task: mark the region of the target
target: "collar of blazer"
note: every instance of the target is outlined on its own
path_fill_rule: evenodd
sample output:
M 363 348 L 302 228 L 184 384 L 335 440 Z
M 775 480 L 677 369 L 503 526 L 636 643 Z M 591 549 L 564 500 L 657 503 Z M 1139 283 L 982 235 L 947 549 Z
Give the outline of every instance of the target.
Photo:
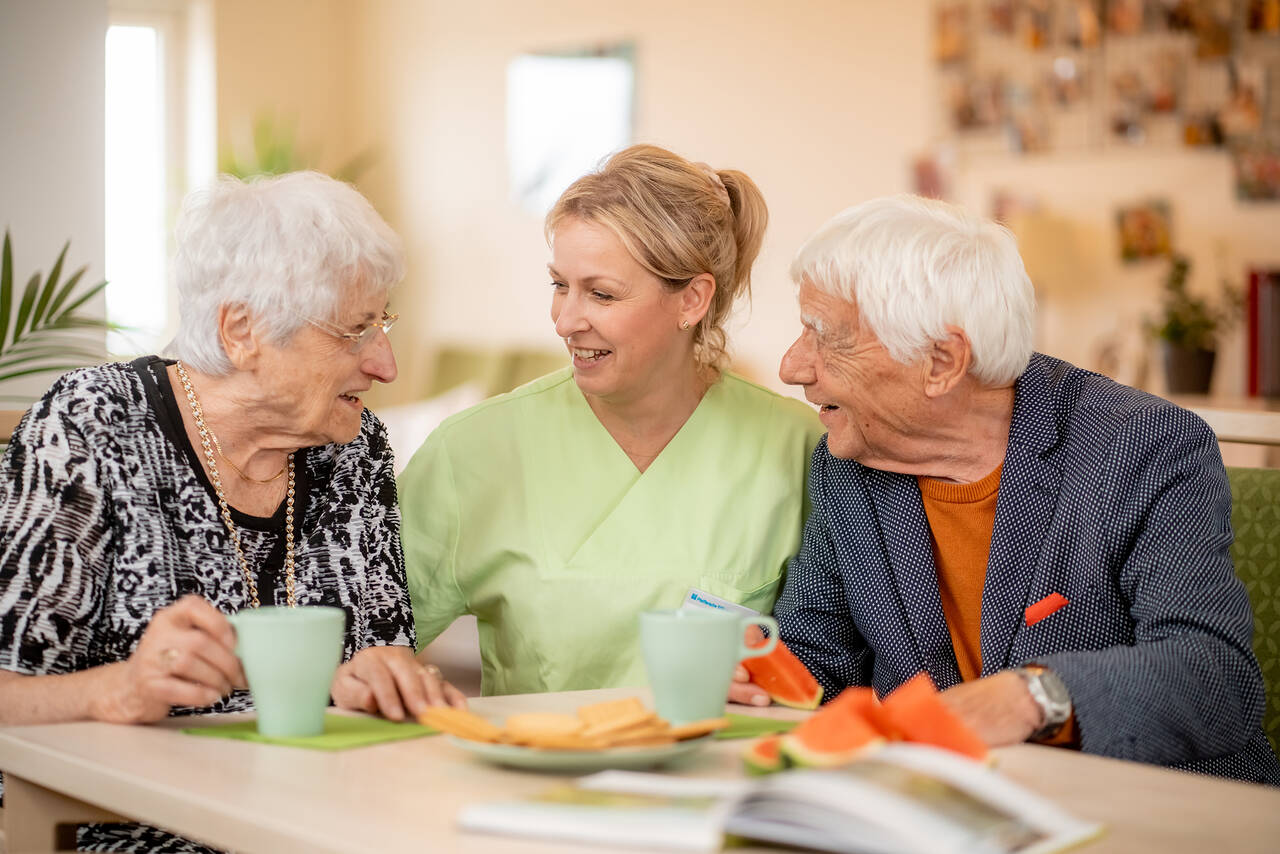
M 1036 353 L 1015 386 L 1015 400 L 993 531 L 982 604 L 982 648 L 984 677 L 1014 664 L 1008 658 L 1039 566 L 1039 554 L 1054 515 L 1062 474 L 1048 456 L 1062 440 L 1065 414 L 1057 412 L 1055 391 L 1069 365 Z M 928 523 L 915 476 L 871 469 L 854 463 L 875 513 L 882 538 L 889 577 L 911 633 L 920 669 L 928 669 L 941 690 L 961 681 L 939 593 Z

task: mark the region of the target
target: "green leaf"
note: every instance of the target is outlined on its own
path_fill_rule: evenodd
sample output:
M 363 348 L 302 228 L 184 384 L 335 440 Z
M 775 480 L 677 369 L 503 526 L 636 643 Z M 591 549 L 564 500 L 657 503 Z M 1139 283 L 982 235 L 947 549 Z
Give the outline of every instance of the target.
M 0 370 L 5 370 L 26 364 L 33 364 L 42 359 L 83 359 L 87 363 L 94 363 L 102 358 L 101 352 L 84 347 L 47 347 L 28 351 L 12 357 L 7 355 L 0 358 Z
M 69 315 L 106 287 L 108 283 L 105 280 L 88 289 L 79 296 L 63 310 L 60 316 Z
M 64 285 L 52 302 L 48 310 L 48 316 L 54 316 L 58 311 L 79 282 L 81 278 L 87 269 L 87 265 L 74 272 Z
M 38 326 L 57 288 L 58 280 L 60 276 L 70 241 L 67 241 L 59 255 L 43 286 L 31 320 L 31 327 Z
M 24 370 L 4 373 L 0 374 L 0 383 L 20 377 L 35 374 L 50 372 L 56 372 L 61 373 L 80 368 L 85 367 L 85 363 L 76 363 L 56 364 L 33 367 L 28 368 Z
M 29 281 L 25 289 L 19 309 L 16 322 L 13 329 L 12 342 L 17 343 L 23 334 L 40 287 L 40 273 L 35 273 Z
M 2 349 L 8 333 L 12 300 L 13 276 L 13 268 L 11 244 L 9 233 L 7 229 L 4 238 L 2 256 L 0 256 L 0 349 Z

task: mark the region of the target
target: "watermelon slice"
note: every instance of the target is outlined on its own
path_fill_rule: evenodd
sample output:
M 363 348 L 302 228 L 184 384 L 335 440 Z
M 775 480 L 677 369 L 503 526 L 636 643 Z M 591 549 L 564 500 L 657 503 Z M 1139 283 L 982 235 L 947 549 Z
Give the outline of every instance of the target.
M 835 699 L 801 724 L 793 731 L 782 736 L 780 747 L 783 754 L 797 765 L 808 767 L 832 767 L 845 764 L 864 752 L 877 747 L 885 741 L 885 736 L 869 718 L 865 710 L 876 701 L 871 688 L 849 687 Z
M 893 729 L 905 740 L 945 748 L 978 760 L 985 760 L 988 752 L 986 743 L 945 705 L 927 672 L 921 672 L 889 694 L 879 707 L 886 726 Z
M 815 709 L 820 705 L 823 695 L 823 689 L 807 669 L 780 640 L 774 650 L 765 656 L 745 659 L 742 663 L 750 675 L 751 681 L 763 688 L 774 702 L 794 708 L 808 710 Z
M 786 760 L 780 750 L 781 734 L 771 734 L 756 740 L 743 752 L 742 756 L 747 772 L 753 775 L 761 775 L 775 772 L 783 769 L 787 764 Z

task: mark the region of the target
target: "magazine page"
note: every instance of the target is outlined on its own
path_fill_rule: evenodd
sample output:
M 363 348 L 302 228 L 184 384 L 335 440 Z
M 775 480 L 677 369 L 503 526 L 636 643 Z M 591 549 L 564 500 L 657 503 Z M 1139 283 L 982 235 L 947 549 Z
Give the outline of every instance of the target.
M 641 784 L 641 792 L 596 790 L 566 783 L 551 788 L 530 799 L 467 806 L 459 813 L 458 821 L 463 830 L 627 847 L 663 848 L 675 851 L 719 851 L 723 842 L 723 825 L 731 801 L 714 792 L 703 794 L 655 793 L 652 784 Z M 659 775 L 638 775 L 670 783 L 675 779 Z
M 984 765 L 947 751 L 921 745 L 891 744 L 841 769 L 783 772 L 760 781 L 671 778 L 662 775 L 612 771 L 581 779 L 578 786 L 605 791 L 694 796 L 717 796 L 733 802 L 725 818 L 725 829 L 730 835 L 823 851 L 886 854 L 897 852 L 977 852 L 984 854 L 1044 854 L 1069 848 L 1100 835 L 1102 827 L 1076 819 L 1050 801 L 1023 788 Z
M 893 745 L 838 770 L 793 772 L 776 775 L 739 803 L 725 822 L 730 834 L 829 851 L 846 852 L 982 852 L 988 854 L 1038 854 L 1065 849 L 1098 835 L 1099 827 L 1075 820 L 1051 804 L 1004 779 L 985 766 L 926 747 Z
M 463 829 L 612 845 L 691 851 L 719 851 L 725 835 L 813 850 L 857 854 L 1038 854 L 1063 850 L 1100 835 L 1102 827 L 1076 819 L 1049 801 L 1000 776 L 985 765 L 936 748 L 894 743 L 839 769 L 785 771 L 761 780 L 688 778 L 627 771 L 605 771 L 554 787 L 531 799 L 469 806 L 458 817 Z

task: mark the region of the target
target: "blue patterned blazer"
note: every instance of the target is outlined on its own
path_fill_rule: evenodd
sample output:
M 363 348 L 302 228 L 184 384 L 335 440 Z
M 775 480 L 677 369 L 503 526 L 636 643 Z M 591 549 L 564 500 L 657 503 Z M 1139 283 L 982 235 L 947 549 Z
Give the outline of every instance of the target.
M 1215 436 L 1201 419 L 1183 408 L 1038 353 L 1017 382 L 1009 440 L 1002 472 L 982 603 L 981 645 L 984 676 L 1034 660 L 1059 674 L 1070 691 L 1083 751 L 1248 780 L 1280 784 L 1280 766 L 1260 727 L 1265 691 L 1251 646 L 1252 618 L 1248 597 L 1230 562 L 1230 491 Z M 930 531 L 915 476 L 879 471 L 829 454 L 825 436 L 812 456 L 809 488 L 812 505 L 800 551 L 792 560 L 775 612 L 782 638 L 822 683 L 829 699 L 849 685 L 872 685 L 882 696 L 923 669 L 944 689 L 961 681 L 937 586 Z M 1070 603 L 1028 628 L 1023 609 L 1056 591 Z

